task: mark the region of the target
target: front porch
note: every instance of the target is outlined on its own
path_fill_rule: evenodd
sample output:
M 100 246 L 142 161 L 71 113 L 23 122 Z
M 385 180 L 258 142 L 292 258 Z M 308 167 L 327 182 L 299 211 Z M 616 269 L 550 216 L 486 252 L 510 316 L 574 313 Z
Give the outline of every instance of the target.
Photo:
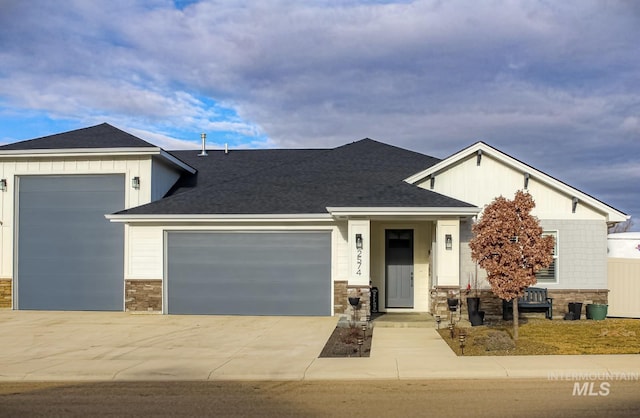
M 458 295 L 462 286 L 460 279 L 461 249 L 466 248 L 466 243 L 461 243 L 460 234 L 461 223 L 467 223 L 467 218 L 449 216 L 440 218 L 410 216 L 386 217 L 381 218 L 375 217 L 368 219 L 348 219 L 343 238 L 348 252 L 348 279 L 334 280 L 334 314 L 352 317 L 359 321 L 365 321 L 375 313 L 400 314 L 427 313 L 444 314 L 447 306 L 440 303 L 440 295 L 444 291 L 444 299 L 451 289 Z M 348 298 L 359 297 L 359 304 L 354 308 L 349 304 Z

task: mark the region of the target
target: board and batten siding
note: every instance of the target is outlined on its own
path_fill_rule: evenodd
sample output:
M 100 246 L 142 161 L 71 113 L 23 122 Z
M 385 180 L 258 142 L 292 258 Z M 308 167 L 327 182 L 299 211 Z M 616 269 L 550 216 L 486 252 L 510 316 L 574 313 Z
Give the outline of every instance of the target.
M 136 157 L 132 156 L 105 156 L 67 157 L 47 157 L 11 158 L 7 157 L 0 159 L 0 178 L 7 180 L 7 192 L 0 192 L 0 258 L 0 277 L 9 278 L 13 277 L 14 259 L 13 249 L 14 233 L 13 226 L 15 222 L 14 216 L 17 176 L 38 175 L 74 175 L 97 174 L 125 174 L 125 207 L 128 208 L 149 203 L 151 198 L 151 156 Z M 132 189 L 131 184 L 131 179 L 136 176 L 147 181 L 141 181 L 141 189 Z
M 435 174 L 434 189 L 430 187 L 430 179 L 426 179 L 417 184 L 421 187 L 476 205 L 481 208 L 490 203 L 497 197 L 501 195 L 512 200 L 516 191 L 524 188 L 524 173 L 509 166 L 488 154 L 484 154 L 478 166 L 475 153 L 443 172 Z M 575 213 L 572 213 L 572 197 L 539 181 L 533 174 L 529 180 L 527 189 L 537 203 L 532 213 L 539 218 L 576 220 L 577 219 L 590 219 L 605 220 L 605 215 L 594 210 L 586 205 L 578 204 Z
M 574 214 L 572 210 L 572 196 L 542 181 L 531 172 L 527 190 L 532 196 L 536 204 L 532 213 L 539 218 L 544 231 L 556 232 L 558 238 L 557 283 L 541 283 L 538 285 L 552 289 L 607 289 L 607 278 L 606 245 L 607 239 L 606 214 L 595 208 L 579 202 Z M 479 166 L 476 154 L 472 154 L 441 172 L 436 173 L 433 190 L 429 178 L 420 182 L 419 186 L 475 205 L 482 208 L 493 201 L 499 195 L 512 200 L 516 191 L 524 189 L 524 172 L 514 168 L 501 160 L 486 153 L 482 155 Z M 475 264 L 471 259 L 468 243 L 472 237 L 471 229 L 472 220 L 461 222 L 460 235 L 461 247 L 460 258 L 460 286 L 465 287 L 476 269 Z M 485 281 L 486 273 L 478 268 L 479 288 L 488 288 L 489 284 Z
M 346 221 L 336 223 L 336 232 L 333 240 L 334 244 L 334 258 L 336 261 L 334 264 L 334 269 L 333 273 L 335 278 L 338 280 L 343 280 L 347 281 L 349 279 L 350 271 L 350 266 L 348 240 L 348 222 Z

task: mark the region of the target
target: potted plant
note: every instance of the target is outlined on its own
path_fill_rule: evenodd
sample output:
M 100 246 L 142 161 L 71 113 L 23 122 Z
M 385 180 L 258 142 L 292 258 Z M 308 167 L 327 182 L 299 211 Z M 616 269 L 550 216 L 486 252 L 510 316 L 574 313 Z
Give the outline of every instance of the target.
M 456 295 L 454 291 L 450 290 L 448 293 L 447 303 L 449 311 L 454 312 L 457 310 L 458 302 L 459 304 L 459 299 L 455 297 Z
M 466 299 L 468 308 L 469 316 L 473 312 L 478 312 L 480 305 L 480 300 L 478 292 L 478 287 L 477 276 L 470 273 L 466 291 L 467 298 Z M 473 289 L 473 295 L 471 298 L 469 295 Z
M 360 302 L 361 295 L 361 291 L 358 287 L 358 289 L 356 289 L 356 295 L 354 296 L 348 297 L 349 304 L 354 308 L 358 306 Z
M 480 304 L 480 298 L 478 293 L 478 289 L 477 274 L 469 274 L 469 278 L 466 291 L 467 298 L 466 299 L 467 303 L 468 315 L 469 320 L 473 326 L 483 325 L 484 312 L 479 310 Z M 474 296 L 469 296 L 469 295 L 473 289 Z

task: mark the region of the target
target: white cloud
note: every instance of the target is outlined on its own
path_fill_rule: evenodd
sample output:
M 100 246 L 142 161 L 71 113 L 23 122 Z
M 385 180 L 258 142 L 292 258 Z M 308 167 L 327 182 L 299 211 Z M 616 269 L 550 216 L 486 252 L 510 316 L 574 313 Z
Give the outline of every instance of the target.
M 621 129 L 624 131 L 636 134 L 640 134 L 640 118 L 636 116 L 628 116 L 626 117 L 625 117 L 621 125 Z
M 221 145 L 230 138 L 241 146 L 333 146 L 368 136 L 437 156 L 445 156 L 480 138 L 570 183 L 581 182 L 585 174 L 605 160 L 614 164 L 640 152 L 639 92 L 631 87 L 640 85 L 640 9 L 633 2 L 585 0 L 556 2 L 508 0 L 485 2 L 423 0 L 387 2 L 204 1 L 177 10 L 169 0 L 92 2 L 85 1 L 41 2 L 3 2 L 0 25 L 0 103 L 17 108 L 43 110 L 58 118 L 120 122 L 121 126 L 159 135 L 157 140 L 167 145 L 172 137 L 195 136 L 202 130 L 218 134 L 215 141 Z M 626 195 L 615 194 L 611 203 L 640 215 L 638 203 L 627 204 Z M 623 178 L 629 190 L 639 195 L 640 186 Z
M 199 149 L 200 147 L 197 143 L 192 140 L 177 139 L 162 133 L 131 127 L 126 127 L 119 125 L 120 128 L 150 143 L 166 150 Z

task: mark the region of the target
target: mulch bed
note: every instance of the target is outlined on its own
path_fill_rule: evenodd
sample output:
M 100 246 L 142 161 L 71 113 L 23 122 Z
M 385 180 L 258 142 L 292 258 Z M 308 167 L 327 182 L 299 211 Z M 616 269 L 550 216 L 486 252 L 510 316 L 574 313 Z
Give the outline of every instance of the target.
M 320 358 L 327 357 L 370 357 L 373 329 L 367 329 L 362 340 L 363 345 L 358 345 L 358 339 L 363 337 L 363 332 L 360 326 L 354 327 L 336 327 L 333 333 L 332 333 L 319 356 Z

